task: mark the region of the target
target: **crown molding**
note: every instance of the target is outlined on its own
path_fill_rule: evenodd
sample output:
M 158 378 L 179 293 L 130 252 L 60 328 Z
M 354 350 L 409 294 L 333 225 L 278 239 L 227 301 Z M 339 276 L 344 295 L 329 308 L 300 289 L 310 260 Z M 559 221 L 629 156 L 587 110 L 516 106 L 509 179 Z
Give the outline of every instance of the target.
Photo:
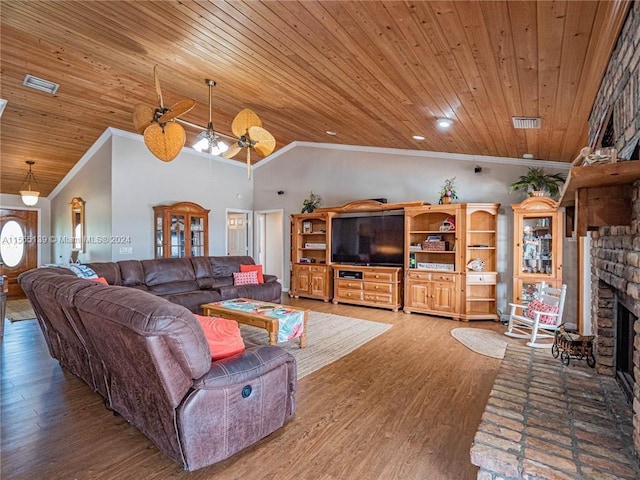
M 510 165 L 519 165 L 531 167 L 544 167 L 569 171 L 571 163 L 564 162 L 529 159 L 506 157 L 487 156 L 416 150 L 402 149 L 379 147 L 335 144 L 298 141 L 294 141 L 256 164 L 254 168 L 259 168 L 264 165 L 293 149 L 299 147 L 355 152 L 391 155 L 397 155 L 445 160 L 463 161 L 473 163 L 490 163 Z

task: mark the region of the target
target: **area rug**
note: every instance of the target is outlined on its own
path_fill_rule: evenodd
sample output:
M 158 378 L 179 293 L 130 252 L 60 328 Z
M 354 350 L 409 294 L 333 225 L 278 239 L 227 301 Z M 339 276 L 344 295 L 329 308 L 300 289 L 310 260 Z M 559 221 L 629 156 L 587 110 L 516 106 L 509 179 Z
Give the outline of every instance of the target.
M 278 344 L 295 357 L 297 362 L 297 375 L 299 379 L 333 362 L 346 355 L 388 330 L 393 325 L 319 312 L 310 311 L 307 326 L 307 343 L 305 348 L 300 348 L 298 339 L 285 343 Z M 240 325 L 243 339 L 256 344 L 268 344 L 268 335 L 266 330 L 244 325 Z
M 456 328 L 451 331 L 451 335 L 469 349 L 477 353 L 501 360 L 504 356 L 507 344 L 512 343 L 519 343 L 498 332 L 479 328 Z
M 11 300 L 7 301 L 6 306 L 6 313 L 5 311 L 6 318 L 13 322 L 30 319 L 35 319 L 36 316 L 28 299 L 20 299 L 16 300 Z

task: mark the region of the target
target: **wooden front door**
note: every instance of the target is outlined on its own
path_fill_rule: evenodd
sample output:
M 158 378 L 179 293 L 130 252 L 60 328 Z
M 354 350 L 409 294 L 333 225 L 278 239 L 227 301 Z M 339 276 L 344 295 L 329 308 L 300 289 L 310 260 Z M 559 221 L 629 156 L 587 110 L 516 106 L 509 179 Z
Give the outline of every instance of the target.
M 24 293 L 17 282 L 17 277 L 23 272 L 37 267 L 37 249 L 38 233 L 37 229 L 38 219 L 38 212 L 33 210 L 0 209 L 0 272 L 8 278 L 8 297 L 24 297 Z

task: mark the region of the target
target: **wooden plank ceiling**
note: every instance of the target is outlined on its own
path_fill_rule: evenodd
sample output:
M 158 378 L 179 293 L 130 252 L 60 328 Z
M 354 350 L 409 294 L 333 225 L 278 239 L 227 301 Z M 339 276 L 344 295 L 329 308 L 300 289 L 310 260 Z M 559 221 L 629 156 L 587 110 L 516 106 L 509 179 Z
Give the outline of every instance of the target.
M 9 100 L 1 120 L 1 193 L 17 193 L 26 175 L 25 160 L 35 160 L 34 172 L 43 195 L 48 195 L 108 126 L 134 132 L 131 117 L 134 104 L 156 105 L 152 69 L 157 64 L 166 105 L 187 97 L 197 100 L 197 106 L 183 118 L 204 126 L 208 119 L 208 93 L 205 78 L 217 81 L 213 94 L 213 122 L 215 130 L 229 134 L 233 116 L 243 108 L 252 108 L 277 140 L 277 150 L 295 140 L 521 158 L 525 152 L 543 160 L 571 161 L 587 142 L 588 116 L 629 2 L 619 1 L 497 2 L 347 1 L 247 1 L 1 1 L 1 98 Z M 61 84 L 57 94 L 51 95 L 21 86 L 26 73 Z M 511 116 L 540 116 L 543 124 L 540 130 L 514 130 Z M 434 123 L 439 116 L 455 120 L 454 126 L 443 134 Z M 199 130 L 187 128 L 187 145 L 192 144 Z M 412 135 L 424 135 L 425 141 L 412 140 Z

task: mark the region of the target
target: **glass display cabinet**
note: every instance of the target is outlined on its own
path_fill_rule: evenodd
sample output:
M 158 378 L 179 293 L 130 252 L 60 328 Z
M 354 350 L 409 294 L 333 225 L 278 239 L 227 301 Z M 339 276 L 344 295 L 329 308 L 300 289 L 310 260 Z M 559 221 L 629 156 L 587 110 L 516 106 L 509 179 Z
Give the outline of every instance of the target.
M 514 238 L 515 242 L 513 272 L 514 270 L 513 295 L 515 303 L 527 303 L 536 296 L 542 282 L 558 288 L 562 283 L 562 230 L 563 224 L 562 211 L 558 211 L 558 203 L 547 197 L 531 197 L 519 204 L 511 205 L 514 212 Z
M 154 213 L 154 233 L 155 243 L 154 252 L 155 258 L 178 258 L 208 255 L 208 210 L 192 202 L 181 202 L 171 205 L 162 205 L 153 207 Z

